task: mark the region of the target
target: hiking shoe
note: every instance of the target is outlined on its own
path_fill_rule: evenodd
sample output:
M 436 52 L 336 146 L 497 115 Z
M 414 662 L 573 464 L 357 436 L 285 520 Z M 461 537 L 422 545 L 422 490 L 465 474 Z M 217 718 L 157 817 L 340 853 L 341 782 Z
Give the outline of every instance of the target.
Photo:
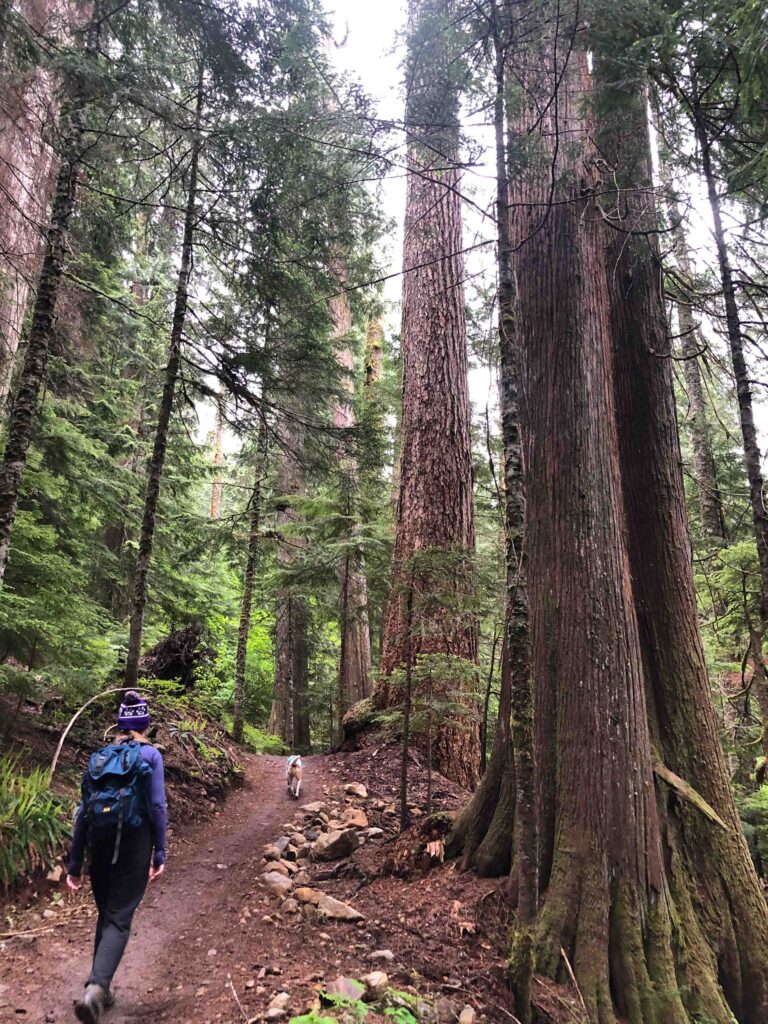
M 103 1008 L 107 1010 L 111 1009 L 115 1004 L 116 998 L 112 990 L 108 989 L 105 994 L 103 1000 Z
M 75 1004 L 75 1012 L 78 1019 L 83 1024 L 98 1024 L 101 1015 L 101 1011 L 105 1004 L 105 998 L 107 994 L 101 986 L 94 984 L 89 984 L 86 988 L 82 999 Z

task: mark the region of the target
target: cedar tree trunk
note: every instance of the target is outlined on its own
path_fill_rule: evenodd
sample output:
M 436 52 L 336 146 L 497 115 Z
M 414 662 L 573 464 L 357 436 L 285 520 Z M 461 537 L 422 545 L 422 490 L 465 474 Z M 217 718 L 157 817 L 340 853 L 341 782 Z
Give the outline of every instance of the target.
M 414 554 L 434 551 L 466 559 L 475 547 L 466 328 L 464 303 L 459 156 L 458 96 L 454 80 L 458 55 L 446 23 L 450 20 L 449 5 L 443 0 L 411 0 L 409 8 L 409 48 L 406 120 L 409 136 L 405 228 L 402 332 L 403 388 L 402 433 L 392 584 L 384 631 L 381 670 L 384 681 L 377 698 L 390 707 L 402 700 L 396 688 L 387 685 L 386 676 L 405 664 L 405 586 Z M 471 614 L 448 607 L 467 599 L 465 571 L 443 605 L 435 592 L 428 611 L 422 598 L 430 582 L 415 579 L 413 649 L 415 659 L 424 654 L 449 654 L 473 663 L 478 659 L 476 630 Z M 456 692 L 456 684 L 446 684 L 447 696 L 467 703 L 464 721 L 444 721 L 435 732 L 433 746 L 437 767 L 452 780 L 471 786 L 478 780 L 479 738 L 476 712 L 466 691 Z
M 648 710 L 656 757 L 665 768 L 684 781 L 717 814 L 716 822 L 666 780 L 657 783 L 670 894 L 674 903 L 673 934 L 678 982 L 688 1013 L 725 1024 L 732 1014 L 744 1024 L 764 1024 L 768 1019 L 768 913 L 741 829 L 721 746 L 699 628 L 672 377 L 670 336 L 666 320 L 661 262 L 652 230 L 658 222 L 654 201 L 646 98 L 641 84 L 632 95 L 623 79 L 619 101 L 598 60 L 596 73 L 608 108 L 621 116 L 606 119 L 599 146 L 612 161 L 619 191 L 608 212 L 607 256 L 614 357 L 614 381 L 632 585 L 639 623 Z
M 3 581 L 10 550 L 11 537 L 18 506 L 19 492 L 36 421 L 38 400 L 46 375 L 50 347 L 55 328 L 57 300 L 62 278 L 69 226 L 75 206 L 77 184 L 84 146 L 86 94 L 87 86 L 74 75 L 67 86 L 67 95 L 62 116 L 63 145 L 42 262 L 27 341 L 26 351 L 10 413 L 4 454 L 0 471 L 0 587 Z M 95 59 L 98 40 L 98 21 L 93 19 L 88 27 L 85 48 L 85 58 Z
M 573 967 L 592 1024 L 689 1024 L 677 987 L 639 642 L 627 555 L 612 378 L 610 300 L 604 257 L 603 222 L 592 193 L 601 187 L 586 109 L 591 87 L 585 52 L 569 43 L 579 27 L 561 22 L 557 49 L 542 31 L 540 53 L 531 52 L 523 68 L 534 66 L 535 78 L 524 77 L 527 130 L 514 139 L 519 172 L 514 178 L 511 210 L 513 261 L 518 288 L 518 331 L 525 355 L 525 385 L 521 413 L 525 441 L 529 571 L 536 707 L 536 745 L 543 899 L 536 929 L 537 970 L 566 981 L 565 956 Z

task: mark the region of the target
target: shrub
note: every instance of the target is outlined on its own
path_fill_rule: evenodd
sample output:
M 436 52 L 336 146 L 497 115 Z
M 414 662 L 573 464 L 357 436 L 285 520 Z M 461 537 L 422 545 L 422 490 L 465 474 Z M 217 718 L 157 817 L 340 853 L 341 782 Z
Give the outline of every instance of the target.
M 17 755 L 7 755 L 0 759 L 0 884 L 6 892 L 23 875 L 52 864 L 61 846 L 70 833 L 67 819 L 72 812 L 73 802 L 50 791 L 48 772 L 38 768 L 27 774 L 22 773 Z

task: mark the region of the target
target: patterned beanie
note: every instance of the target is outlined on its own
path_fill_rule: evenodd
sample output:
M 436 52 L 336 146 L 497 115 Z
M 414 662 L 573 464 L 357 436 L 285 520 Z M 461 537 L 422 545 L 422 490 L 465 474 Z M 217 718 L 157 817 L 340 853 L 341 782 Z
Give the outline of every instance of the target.
M 123 703 L 121 703 L 117 719 L 118 726 L 125 731 L 143 731 L 150 725 L 150 715 L 147 703 L 137 692 L 132 690 L 126 692 Z

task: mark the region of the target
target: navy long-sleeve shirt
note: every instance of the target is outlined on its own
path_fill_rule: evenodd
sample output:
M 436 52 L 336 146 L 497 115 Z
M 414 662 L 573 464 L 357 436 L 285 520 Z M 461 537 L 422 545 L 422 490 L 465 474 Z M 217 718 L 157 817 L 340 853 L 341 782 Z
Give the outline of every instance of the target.
M 144 759 L 153 769 L 149 781 L 148 801 L 154 848 L 153 864 L 156 868 L 166 863 L 166 842 L 167 816 L 165 792 L 163 759 L 160 751 L 149 743 L 142 743 L 141 752 Z M 76 817 L 72 842 L 68 864 L 68 873 L 74 877 L 80 876 L 84 858 L 88 827 L 85 806 L 81 800 Z

